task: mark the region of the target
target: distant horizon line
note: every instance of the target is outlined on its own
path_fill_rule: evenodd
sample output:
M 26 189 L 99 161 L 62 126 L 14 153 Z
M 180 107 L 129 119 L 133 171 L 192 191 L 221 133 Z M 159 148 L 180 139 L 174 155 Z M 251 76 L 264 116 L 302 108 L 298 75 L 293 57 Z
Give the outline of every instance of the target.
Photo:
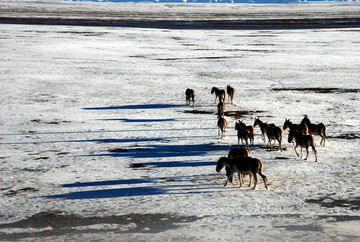
M 277 4 L 298 3 L 319 2 L 360 2 L 360 0 L 64 0 L 62 1 L 81 2 L 110 2 L 114 3 L 129 2 L 139 3 L 144 2 L 165 3 L 239 3 L 260 4 Z

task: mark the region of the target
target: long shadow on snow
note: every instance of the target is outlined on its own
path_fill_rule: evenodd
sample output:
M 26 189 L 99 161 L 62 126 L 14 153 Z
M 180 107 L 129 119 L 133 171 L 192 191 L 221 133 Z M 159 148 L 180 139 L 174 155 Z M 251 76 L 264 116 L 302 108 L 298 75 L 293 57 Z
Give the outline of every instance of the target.
M 76 199 L 101 199 L 105 198 L 126 197 L 138 196 L 161 195 L 190 194 L 199 193 L 210 193 L 212 188 L 211 186 L 205 185 L 195 187 L 191 185 L 181 185 L 171 184 L 171 178 L 170 181 L 163 181 L 165 185 L 147 186 L 135 187 L 121 188 L 107 189 L 103 189 L 84 191 L 79 191 L 53 195 L 43 196 L 44 198 L 55 199 L 67 199 L 71 200 Z M 62 185 L 62 187 L 84 187 L 91 186 L 114 185 L 140 184 L 147 183 L 155 183 L 160 181 L 157 179 L 127 179 L 125 180 L 119 180 L 99 181 L 95 182 L 66 184 Z M 180 181 L 184 181 L 181 178 Z
M 16 142 L 0 143 L 1 144 L 35 144 L 54 143 L 76 143 L 89 142 L 108 143 L 123 143 L 142 142 L 157 142 L 164 141 L 164 139 L 162 138 L 138 138 L 118 139 L 114 139 L 108 138 L 110 139 L 96 139 L 76 140 L 60 140 L 40 141 L 32 141 L 20 142 Z
M 145 123 L 152 122 L 169 122 L 176 121 L 176 119 L 132 119 L 121 118 L 117 119 L 100 119 L 98 120 L 105 121 L 119 121 L 132 123 L 143 122 L 147 122 Z
M 105 198 L 126 197 L 139 196 L 162 195 L 167 195 L 165 194 L 172 195 L 185 194 L 206 193 L 210 193 L 209 188 L 196 188 L 186 185 L 180 185 L 172 186 L 166 185 L 164 186 L 156 186 L 140 187 L 122 188 L 108 189 L 104 189 L 85 191 L 73 192 L 62 194 L 51 195 L 47 196 L 43 196 L 44 198 L 55 199 L 67 199 L 71 200 L 76 199 L 101 199 Z
M 181 182 L 196 178 L 196 180 L 207 180 L 207 178 L 202 175 L 188 175 L 190 176 L 162 177 L 148 178 L 134 179 L 112 180 L 101 181 L 81 182 L 62 184 L 61 187 L 83 187 L 102 186 L 119 185 L 140 184 L 158 183 L 161 182 Z
M 145 104 L 141 105 L 128 105 L 118 106 L 100 107 L 96 107 L 82 108 L 85 110 L 105 110 L 122 109 L 126 110 L 139 109 L 157 109 L 168 108 L 183 107 L 184 105 L 166 104 Z
M 145 145 L 140 148 L 130 149 L 121 150 L 121 152 L 114 152 L 105 154 L 101 154 L 89 155 L 87 156 L 100 156 L 119 157 L 142 158 L 155 158 L 172 157 L 195 156 L 203 156 L 210 151 L 224 151 L 224 155 L 227 155 L 227 151 L 233 147 L 231 146 L 220 146 L 212 144 L 206 144 L 184 145 L 176 145 L 148 144 L 150 145 Z M 178 166 L 188 166 L 186 162 L 178 162 Z M 163 164 L 171 164 L 171 162 L 166 162 Z M 207 162 L 200 162 L 200 164 L 204 164 Z M 154 164 L 158 164 L 155 161 Z

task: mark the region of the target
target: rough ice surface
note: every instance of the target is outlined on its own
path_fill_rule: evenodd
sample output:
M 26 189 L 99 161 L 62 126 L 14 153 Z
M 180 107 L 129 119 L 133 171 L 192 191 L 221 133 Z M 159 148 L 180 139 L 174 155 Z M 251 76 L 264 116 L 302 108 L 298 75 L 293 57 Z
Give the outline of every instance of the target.
M 359 145 L 360 35 L 359 28 L 236 30 L 197 30 L 46 25 L 0 24 L 0 100 L 1 104 L 0 121 L 0 178 L 1 184 L 0 215 L 0 239 L 44 238 L 58 240 L 73 239 L 170 240 L 260 240 L 281 241 L 292 240 L 347 241 L 359 238 Z M 227 104 L 227 112 L 238 112 L 248 125 L 253 124 L 256 117 L 282 127 L 286 117 L 298 124 L 306 114 L 314 124 L 322 122 L 326 125 L 328 138 L 324 147 L 319 145 L 321 139 L 316 135 L 318 162 L 314 162 L 314 155 L 311 150 L 307 162 L 297 157 L 292 144 L 287 141 L 288 130 L 283 137 L 283 152 L 267 149 L 261 139 L 260 130 L 256 126 L 255 145 L 251 147 L 251 155 L 262 160 L 270 184 L 267 192 L 259 176 L 257 190 L 230 184 L 224 188 L 225 172 L 216 173 L 215 168 L 218 157 L 226 156 L 229 150 L 237 145 L 234 116 L 226 116 L 229 123 L 226 137 L 221 140 L 217 133 L 214 97 L 210 92 L 212 86 L 225 88 L 227 84 L 236 87 L 235 105 Z M 14 223 L 46 218 L 46 213 L 55 213 L 52 218 L 75 218 L 73 227 L 58 227 L 49 220 L 49 225 L 21 226 Z M 345 8 L 350 13 L 356 11 L 348 4 L 325 3 L 316 7 L 326 17 L 326 9 Z M 195 107 L 185 106 L 185 88 L 192 88 L 197 91 Z M 149 5 L 149 9 L 174 9 L 175 17 L 187 8 L 176 5 Z M 58 18 L 71 3 L 51 3 Z M 143 2 L 139 11 L 135 5 L 125 4 L 126 8 L 137 17 L 148 6 Z M 229 9 L 237 8 L 247 12 L 256 12 L 256 5 L 235 5 Z M 74 12 L 81 6 L 97 11 L 93 4 L 75 3 Z M 294 6 L 282 5 L 269 8 L 289 12 Z M 0 15 L 22 17 L 26 12 L 9 12 Z M 227 13 L 217 4 L 211 7 L 213 12 Z M 92 218 L 109 218 L 98 222 L 88 222 Z M 38 8 L 37 2 L 25 1 L 30 6 Z M 115 9 L 104 3 L 103 8 Z M 84 222 L 77 225 L 76 219 Z

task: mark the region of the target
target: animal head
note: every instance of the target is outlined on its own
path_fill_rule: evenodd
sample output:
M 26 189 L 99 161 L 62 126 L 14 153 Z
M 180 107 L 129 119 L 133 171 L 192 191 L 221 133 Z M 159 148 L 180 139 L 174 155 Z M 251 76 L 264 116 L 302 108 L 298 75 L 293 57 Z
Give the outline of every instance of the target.
M 255 126 L 260 124 L 260 119 L 257 117 L 256 116 L 254 123 L 253 127 L 254 126 L 255 128 Z
M 212 95 L 216 90 L 216 87 L 212 87 L 211 92 Z
M 304 124 L 310 125 L 310 121 L 307 115 L 304 115 L 304 117 L 302 121 L 301 122 L 302 124 L 306 123 Z
M 217 163 L 216 170 L 218 172 L 220 172 L 225 165 L 225 159 L 223 159 L 227 157 L 220 157 L 220 158 Z
M 292 143 L 294 139 L 294 132 L 293 131 L 289 131 L 288 139 L 288 143 Z
M 235 130 L 237 130 L 241 128 L 241 126 L 240 121 L 239 121 L 235 123 Z
M 291 119 L 285 119 L 284 125 L 283 128 L 284 130 L 288 128 L 290 124 L 291 125 L 292 124 L 290 120 Z
M 239 122 L 240 126 L 243 126 L 241 127 L 246 128 L 246 123 L 242 120 L 240 121 Z

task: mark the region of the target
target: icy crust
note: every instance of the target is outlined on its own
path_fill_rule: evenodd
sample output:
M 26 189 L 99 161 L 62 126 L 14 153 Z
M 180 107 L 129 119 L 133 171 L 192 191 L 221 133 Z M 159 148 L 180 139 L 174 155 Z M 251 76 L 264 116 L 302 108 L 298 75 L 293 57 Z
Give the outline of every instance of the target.
M 7 0 L 0 3 L 1 9 L 0 17 L 54 18 L 100 20 L 146 21 L 200 21 L 233 20 L 275 19 L 296 19 L 329 18 L 359 18 L 359 12 L 360 2 L 322 2 L 279 4 L 228 4 L 194 3 L 145 3 L 141 2 L 135 3 L 89 2 L 63 1 L 27 1 L 21 0 L 11 1 Z
M 359 236 L 359 162 L 359 89 L 360 48 L 358 28 L 336 29 L 230 31 L 226 30 L 170 30 L 129 28 L 17 25 L 0 25 L 1 56 L 0 79 L 0 128 L 1 216 L 0 237 L 7 240 L 40 238 L 59 239 L 115 238 L 144 240 L 150 237 L 155 240 L 168 239 L 207 240 L 241 238 L 256 241 L 266 238 L 270 240 L 353 240 Z M 318 163 L 311 151 L 308 161 L 298 158 L 287 140 L 287 130 L 283 139 L 284 152 L 269 151 L 261 141 L 260 130 L 256 127 L 255 146 L 251 147 L 251 155 L 262 160 L 271 191 L 266 191 L 260 181 L 255 191 L 245 186 L 239 189 L 237 184 L 224 187 L 225 172 L 216 173 L 215 166 L 218 158 L 237 145 L 235 121 L 242 118 L 249 126 L 257 117 L 282 127 L 286 117 L 298 124 L 305 113 L 313 123 L 323 122 L 327 127 L 328 140 L 325 147 L 319 146 L 320 140 L 317 136 Z M 221 140 L 217 134 L 214 96 L 210 94 L 211 86 L 224 87 L 228 84 L 236 88 L 235 105 L 228 105 L 227 112 L 240 114 L 236 117 L 228 115 L 229 126 L 226 137 Z M 18 222 L 25 223 L 35 218 L 43 218 L 44 213 L 54 214 L 50 219 L 64 219 L 78 216 L 80 223 L 71 227 L 41 226 L 22 227 L 13 223 Z M 197 92 L 195 108 L 185 106 L 185 88 L 194 88 Z M 169 219 L 169 226 L 159 223 L 161 228 L 151 227 L 149 220 Z M 87 218 L 94 218 L 94 223 L 87 224 Z M 130 220 L 138 215 L 140 220 Z

